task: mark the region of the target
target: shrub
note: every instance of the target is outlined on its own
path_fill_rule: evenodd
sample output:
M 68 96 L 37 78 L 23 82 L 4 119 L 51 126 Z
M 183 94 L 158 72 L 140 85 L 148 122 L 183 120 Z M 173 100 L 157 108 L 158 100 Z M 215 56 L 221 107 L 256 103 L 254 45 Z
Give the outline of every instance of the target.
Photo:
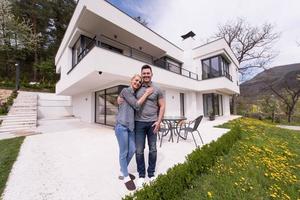
M 17 97 L 18 93 L 15 89 L 8 98 L 6 102 L 1 105 L 0 110 L 0 114 L 4 115 L 8 113 L 9 110 L 11 105 L 13 104 L 13 100 Z
M 178 198 L 184 190 L 192 187 L 193 180 L 198 176 L 202 174 L 207 173 L 210 168 L 214 165 L 219 156 L 227 154 L 235 142 L 241 138 L 241 128 L 237 125 L 230 131 L 224 135 L 215 142 L 205 145 L 200 149 L 198 148 L 188 155 L 185 163 L 176 165 L 167 171 L 166 175 L 159 175 L 155 182 L 145 185 L 144 188 L 138 191 L 131 195 L 124 198 L 125 200 L 140 199 L 145 200 L 149 199 L 154 200 L 158 199 L 163 200 L 167 200 L 171 199 Z

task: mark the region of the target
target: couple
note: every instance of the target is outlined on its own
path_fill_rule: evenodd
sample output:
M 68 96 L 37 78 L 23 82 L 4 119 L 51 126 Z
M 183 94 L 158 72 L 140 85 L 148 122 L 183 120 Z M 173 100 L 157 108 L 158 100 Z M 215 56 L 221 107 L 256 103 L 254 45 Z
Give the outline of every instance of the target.
M 147 171 L 148 177 L 153 181 L 155 171 L 157 155 L 156 145 L 157 135 L 165 109 L 165 103 L 162 90 L 151 82 L 152 76 L 152 70 L 150 66 L 144 65 L 141 69 L 141 76 L 137 74 L 132 77 L 130 86 L 122 90 L 118 98 L 119 108 L 116 120 L 115 133 L 118 141 L 120 153 L 119 154 L 119 160 L 121 171 L 119 178 L 123 180 L 127 189 L 132 190 L 136 189 L 135 183 L 132 181 L 136 178 L 133 175 L 128 173 L 128 165 L 135 152 L 136 154 L 136 158 L 137 168 L 139 175 L 138 185 L 140 188 L 145 181 L 145 162 L 144 157 L 145 139 L 147 136 L 147 141 L 149 148 L 149 163 Z

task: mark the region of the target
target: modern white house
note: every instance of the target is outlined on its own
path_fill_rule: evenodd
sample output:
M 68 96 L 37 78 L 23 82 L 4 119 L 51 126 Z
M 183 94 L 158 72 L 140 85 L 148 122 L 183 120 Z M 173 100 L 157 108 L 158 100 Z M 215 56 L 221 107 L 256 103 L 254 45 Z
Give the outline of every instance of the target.
M 216 116 L 230 115 L 230 96 L 239 93 L 238 70 L 239 64 L 232 51 L 224 39 L 220 39 L 200 46 L 194 46 L 194 33 L 190 32 L 182 36 L 182 47 L 178 47 L 163 37 L 138 22 L 105 0 L 80 0 L 70 22 L 55 58 L 56 72 L 60 74 L 60 79 L 56 85 L 56 93 L 60 95 L 68 95 L 72 97 L 73 114 L 83 121 L 108 125 L 114 125 L 117 108 L 116 98 L 123 87 L 129 85 L 130 78 L 135 74 L 140 72 L 141 67 L 146 64 L 151 65 L 154 75 L 152 80 L 164 90 L 166 102 L 166 116 L 186 116 L 189 120 L 201 115 L 207 116 L 213 112 Z

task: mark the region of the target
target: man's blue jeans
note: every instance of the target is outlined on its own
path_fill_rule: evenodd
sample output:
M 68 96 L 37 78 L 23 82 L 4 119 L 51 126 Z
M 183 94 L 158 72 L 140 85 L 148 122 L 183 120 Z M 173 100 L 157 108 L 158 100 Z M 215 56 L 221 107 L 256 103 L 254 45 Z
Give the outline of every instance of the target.
M 139 175 L 140 178 L 145 178 L 145 161 L 144 157 L 145 141 L 146 136 L 148 137 L 147 138 L 149 149 L 148 170 L 147 168 L 148 177 L 150 178 L 154 176 L 155 169 L 156 165 L 157 155 L 157 151 L 156 146 L 157 136 L 153 131 L 154 127 L 151 126 L 155 123 L 153 122 L 142 122 L 136 121 L 135 124 L 135 134 L 136 152 L 136 156 L 137 168 Z
M 136 149 L 135 146 L 135 136 L 134 132 L 129 130 L 127 127 L 117 123 L 115 127 L 115 133 L 118 141 L 119 147 L 119 160 L 121 171 L 124 177 L 126 177 L 129 175 L 128 170 L 128 165 L 134 154 Z

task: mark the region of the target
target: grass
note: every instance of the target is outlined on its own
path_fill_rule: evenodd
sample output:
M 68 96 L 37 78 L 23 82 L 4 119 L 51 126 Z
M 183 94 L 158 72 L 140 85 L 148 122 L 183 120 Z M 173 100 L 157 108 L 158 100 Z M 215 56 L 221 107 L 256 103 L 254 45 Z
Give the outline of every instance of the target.
M 24 137 L 21 137 L 17 138 L 3 140 L 0 140 L 0 198 L 3 192 L 5 187 L 5 185 L 12 167 L 17 157 L 22 143 L 23 143 Z
M 277 128 L 273 125 L 268 124 L 261 121 L 247 118 L 242 118 L 220 126 L 230 128 L 236 123 L 240 124 L 242 132 L 242 139 L 235 144 L 227 155 L 219 157 L 216 164 L 210 170 L 210 172 L 200 176 L 194 181 L 192 188 L 185 191 L 178 199 L 188 200 L 195 199 L 213 199 L 226 200 L 237 199 L 241 200 L 256 199 L 273 199 L 300 200 L 300 132 Z
M 285 119 L 281 120 L 280 123 L 276 123 L 271 121 L 272 120 L 266 119 L 263 120 L 263 121 L 271 124 L 278 125 L 283 125 L 296 126 L 300 126 L 300 121 L 291 121 L 290 123 Z

